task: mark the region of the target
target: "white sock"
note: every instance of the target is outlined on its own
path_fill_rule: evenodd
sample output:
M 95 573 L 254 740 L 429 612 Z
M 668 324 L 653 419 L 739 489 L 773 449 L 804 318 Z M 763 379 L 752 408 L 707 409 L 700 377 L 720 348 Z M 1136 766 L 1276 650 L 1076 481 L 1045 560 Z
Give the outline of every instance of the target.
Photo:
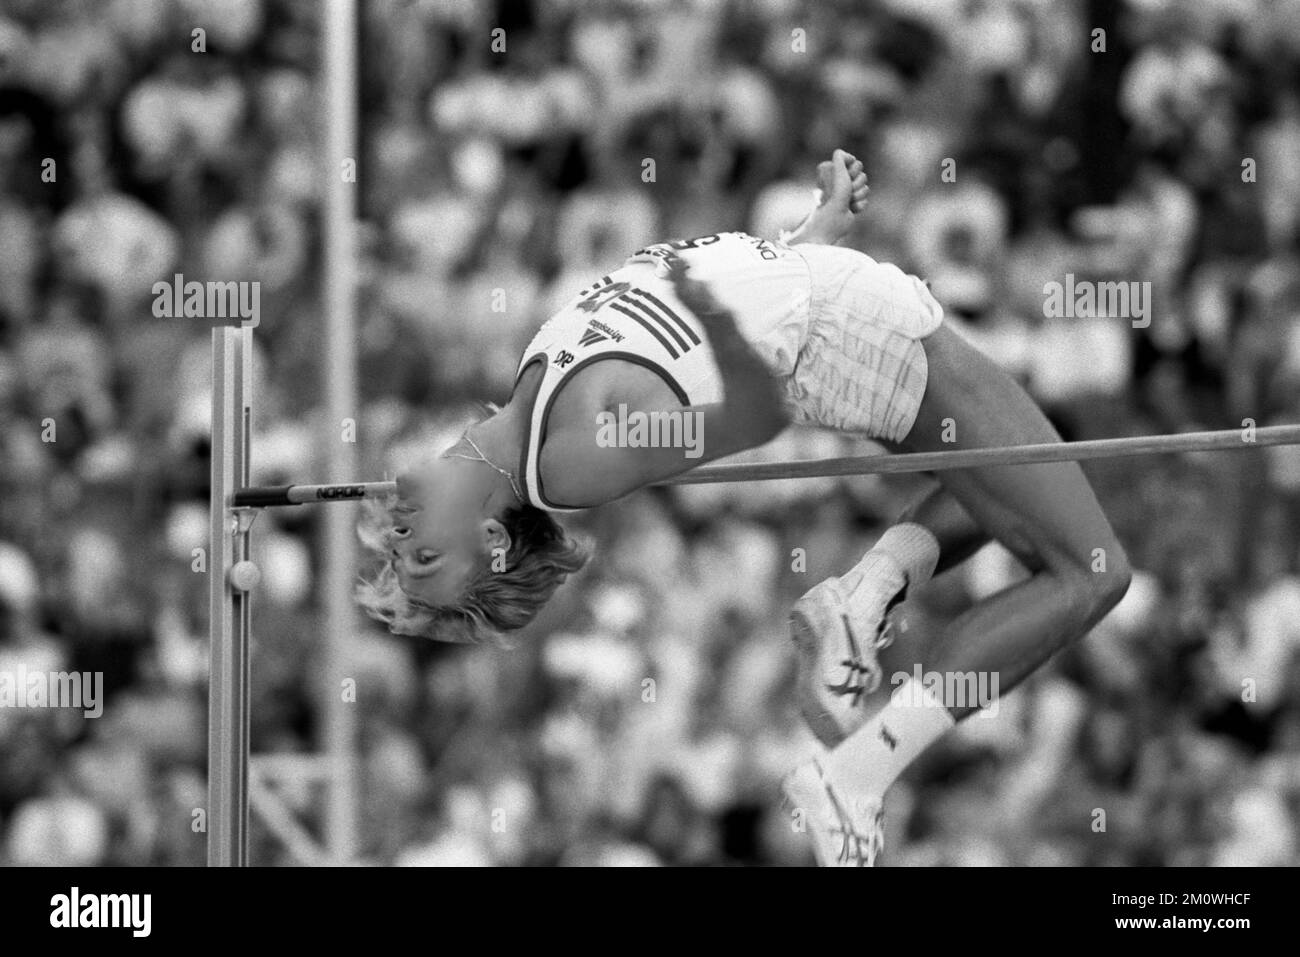
M 839 792 L 851 799 L 881 797 L 905 768 L 935 741 L 954 726 L 955 722 L 939 698 L 923 685 L 908 677 L 893 693 L 888 704 L 875 716 L 827 754 L 821 762 L 826 776 Z
M 939 543 L 933 534 L 923 526 L 913 523 L 901 523 L 889 528 L 855 566 L 839 579 L 839 587 L 855 622 L 880 612 L 878 604 L 882 593 L 893 594 L 906 589 L 910 595 L 931 579 L 940 557 Z
M 874 553 L 887 555 L 895 561 L 906 576 L 908 589 L 913 593 L 932 578 L 940 557 L 940 547 L 937 539 L 929 529 L 916 523 L 905 522 L 897 524 L 886 530 L 868 554 Z

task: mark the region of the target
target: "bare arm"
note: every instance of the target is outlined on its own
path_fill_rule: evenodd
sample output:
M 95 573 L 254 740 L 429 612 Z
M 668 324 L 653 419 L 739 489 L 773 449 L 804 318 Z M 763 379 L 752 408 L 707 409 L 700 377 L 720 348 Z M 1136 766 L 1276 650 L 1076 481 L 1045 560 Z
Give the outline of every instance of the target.
M 698 455 L 686 456 L 684 447 L 610 447 L 600 444 L 595 427 L 575 425 L 549 433 L 543 453 L 542 468 L 552 476 L 547 483 L 556 500 L 575 506 L 588 507 L 611 501 L 642 487 L 688 471 L 703 464 L 771 441 L 791 422 L 776 378 L 739 332 L 733 315 L 713 297 L 705 285 L 690 278 L 684 260 L 674 255 L 665 260 L 678 297 L 705 328 L 723 384 L 724 401 L 688 409 L 658 410 L 692 417 L 696 435 L 701 438 Z M 835 244 L 849 231 L 855 216 L 865 208 L 868 186 L 862 163 L 843 150 L 838 150 L 817 168 L 822 200 L 786 242 Z

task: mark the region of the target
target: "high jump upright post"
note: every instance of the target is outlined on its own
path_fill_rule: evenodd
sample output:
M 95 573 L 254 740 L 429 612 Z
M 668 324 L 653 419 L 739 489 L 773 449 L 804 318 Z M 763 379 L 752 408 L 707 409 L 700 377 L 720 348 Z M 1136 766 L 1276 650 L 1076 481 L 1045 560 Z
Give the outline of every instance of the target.
M 252 370 L 251 359 L 251 329 L 221 327 L 213 329 L 209 574 L 210 598 L 210 642 L 207 837 L 208 863 L 213 866 L 245 866 L 247 862 L 249 743 L 249 700 L 250 589 L 255 582 L 256 568 L 249 559 L 249 525 L 255 512 L 232 508 L 234 494 L 249 485 Z
M 322 61 L 325 104 L 322 179 L 324 195 L 323 241 L 324 347 L 321 385 L 325 408 L 319 447 L 326 450 L 325 467 L 331 481 L 344 481 L 354 473 L 357 408 L 355 310 L 357 263 L 357 175 L 345 176 L 345 170 L 359 165 L 357 129 L 357 0 L 328 0 L 320 7 L 324 20 Z M 324 665 L 319 681 L 329 793 L 325 831 L 332 858 L 341 864 L 355 857 L 357 786 L 354 758 L 354 707 L 342 699 L 342 681 L 347 679 L 347 646 L 356 636 L 356 610 L 350 598 L 356 571 L 356 541 L 351 516 L 335 509 L 324 516 L 321 588 L 322 630 L 324 638 Z
M 252 383 L 252 328 L 218 327 L 213 330 L 210 523 L 209 549 L 210 647 L 207 833 L 209 866 L 247 866 L 250 772 L 250 592 L 261 575 L 250 559 L 249 530 L 258 510 L 236 499 L 250 483 Z M 321 391 L 325 408 L 321 436 L 329 478 L 338 482 L 355 472 L 354 444 L 344 433 L 354 432 L 357 405 L 354 304 L 356 284 L 356 178 L 343 172 L 357 161 L 357 21 L 355 0 L 327 0 L 322 6 L 324 113 L 321 179 L 323 202 L 323 351 L 321 357 Z M 332 509 L 325 514 L 322 571 L 320 582 L 324 655 L 319 681 L 323 734 L 324 765 L 312 762 L 308 778 L 325 782 L 328 794 L 325 829 L 329 861 L 342 864 L 355 858 L 356 779 L 353 752 L 354 719 L 340 692 L 346 671 L 346 646 L 355 633 L 355 610 L 349 597 L 355 569 L 355 544 L 350 517 Z

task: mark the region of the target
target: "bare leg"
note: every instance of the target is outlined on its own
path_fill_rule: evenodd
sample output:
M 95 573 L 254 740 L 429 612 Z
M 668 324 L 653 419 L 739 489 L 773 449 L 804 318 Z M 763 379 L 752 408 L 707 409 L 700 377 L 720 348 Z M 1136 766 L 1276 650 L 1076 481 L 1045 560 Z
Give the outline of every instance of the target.
M 963 562 L 991 540 L 991 536 L 963 507 L 950 491 L 938 484 L 919 498 L 900 515 L 897 521 L 922 525 L 933 533 L 940 544 L 940 558 L 934 574 L 939 574 Z
M 947 696 L 947 689 L 973 688 L 969 681 L 930 687 L 930 681 L 903 680 L 881 709 L 824 756 L 796 769 L 786 780 L 785 793 L 792 806 L 817 808 L 818 826 L 813 829 L 814 848 L 821 863 L 871 864 L 883 844 L 883 796 L 904 769 L 957 722 L 988 702 L 979 691 L 1008 692 L 1061 647 L 1085 634 L 1123 595 L 1131 578 L 1127 559 L 1077 462 L 955 470 L 937 473 L 946 495 L 930 496 L 918 504 L 913 517 L 943 533 L 949 562 L 968 554 L 982 539 L 962 517 L 972 519 L 1020 559 L 1033 576 L 975 604 L 943 629 L 934 648 L 908 648 L 907 654 L 925 656 L 928 672 L 975 678 L 974 696 Z M 927 390 L 904 448 L 919 451 L 1061 441 L 1041 411 L 1009 376 L 950 329 L 942 327 L 924 342 L 929 371 Z
M 966 513 L 1024 562 L 1033 577 L 980 602 L 948 625 L 930 667 L 939 672 L 985 672 L 998 674 L 1000 692 L 1010 690 L 1051 655 L 1082 635 L 1118 602 L 1128 587 L 1130 572 L 1127 559 L 1077 462 L 955 470 L 938 473 L 939 481 Z M 916 421 L 903 446 L 916 451 L 1060 441 L 1057 434 L 1039 408 L 1007 374 L 951 330 L 943 326 L 925 342 L 930 381 Z M 975 708 L 969 703 L 959 707 L 950 703 L 949 712 L 958 720 Z M 942 438 L 955 429 L 956 442 L 944 443 Z M 948 508 L 940 499 L 933 508 Z
M 872 862 L 881 844 L 882 797 L 901 772 L 934 741 L 987 701 L 977 692 L 989 689 L 996 675 L 998 695 L 1014 687 L 1056 651 L 1086 633 L 1124 594 L 1131 576 L 1126 557 L 1077 462 L 956 470 L 939 473 L 939 481 L 967 514 L 1022 560 L 1033 576 L 977 603 L 944 627 L 932 652 L 926 648 L 927 672 L 975 677 L 976 696 L 948 700 L 946 689 L 972 686 L 965 682 L 932 688 L 909 679 L 898 686 L 882 709 L 817 762 L 794 771 L 786 788 L 793 801 L 811 801 L 825 788 L 840 823 L 814 838 L 823 859 L 838 847 L 839 863 Z M 1060 441 L 1046 417 L 1010 377 L 951 330 L 943 327 L 925 341 L 930 380 L 915 423 L 903 446 L 908 449 L 931 450 Z M 938 498 L 929 508 L 950 509 Z

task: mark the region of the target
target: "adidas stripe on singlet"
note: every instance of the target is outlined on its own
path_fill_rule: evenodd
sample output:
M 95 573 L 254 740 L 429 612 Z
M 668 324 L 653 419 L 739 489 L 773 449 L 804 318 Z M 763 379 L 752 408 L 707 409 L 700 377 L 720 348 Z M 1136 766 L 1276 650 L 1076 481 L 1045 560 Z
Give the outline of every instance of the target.
M 684 406 L 714 403 L 722 399 L 722 385 L 707 337 L 695 318 L 678 299 L 659 262 L 671 252 L 687 261 L 693 277 L 709 283 L 712 293 L 733 311 L 742 327 L 758 330 L 785 322 L 805 304 L 791 293 L 807 289 L 807 265 L 788 247 L 739 232 L 650 246 L 632 255 L 623 267 L 593 282 L 543 325 L 523 353 L 515 380 L 536 362 L 545 366 L 533 409 L 519 469 L 530 504 L 552 511 L 577 510 L 547 499 L 537 464 L 554 398 L 570 377 L 593 362 L 614 358 L 636 363 L 656 372 Z M 792 370 L 796 355 L 778 355 L 775 372 Z

